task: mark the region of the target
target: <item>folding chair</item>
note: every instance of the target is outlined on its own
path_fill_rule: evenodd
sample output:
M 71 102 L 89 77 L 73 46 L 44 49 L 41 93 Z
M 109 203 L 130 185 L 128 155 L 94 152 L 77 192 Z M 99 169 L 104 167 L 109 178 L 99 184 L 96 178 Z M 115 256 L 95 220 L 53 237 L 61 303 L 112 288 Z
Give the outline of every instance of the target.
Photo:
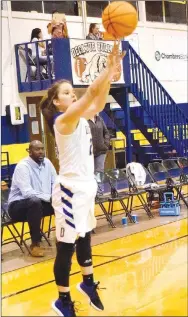
M 111 187 L 109 183 L 109 180 L 105 173 L 100 172 L 96 172 L 95 175 L 96 180 L 98 185 L 98 189 L 97 194 L 95 199 L 95 203 L 99 205 L 105 216 L 112 228 L 116 228 L 115 224 L 113 223 L 112 219 L 109 215 L 109 207 L 107 211 L 103 203 L 109 203 L 109 199 L 111 198 Z
M 188 205 L 185 199 L 186 195 L 185 197 L 182 192 L 182 188 L 184 185 L 188 185 L 188 179 L 184 173 L 182 168 L 180 168 L 177 162 L 177 159 L 167 159 L 162 161 L 163 166 L 167 169 L 169 175 L 173 181 L 176 187 L 180 189 L 178 191 L 178 195 L 177 199 L 183 198 L 182 199 L 186 205 L 187 207 Z
M 166 182 L 169 177 L 168 173 L 166 169 L 161 163 L 158 162 L 148 163 L 148 170 L 151 175 L 151 176 L 156 183 L 163 186 L 167 185 L 167 182 Z
M 152 218 L 153 216 L 143 195 L 145 192 L 145 190 L 138 189 L 130 190 L 131 186 L 131 185 L 127 176 L 126 175 L 126 171 L 122 170 L 114 169 L 115 170 L 107 171 L 107 173 L 111 178 L 112 179 L 114 178 L 115 183 L 112 183 L 110 184 L 117 188 L 116 189 L 118 192 L 119 197 L 124 197 L 123 199 L 128 198 L 127 211 L 128 209 L 130 216 L 131 214 L 133 202 L 134 197 L 137 197 L 139 200 L 141 204 L 140 206 L 143 207 L 147 214 L 149 218 Z M 129 200 L 130 202 L 130 207 L 129 204 Z
M 180 184 L 180 178 L 182 174 L 182 171 L 176 162 L 176 160 L 174 159 L 166 159 L 162 161 L 162 164 L 168 172 L 169 176 L 176 182 L 178 183 L 179 182 Z
M 1 171 L 5 170 L 3 171 L 5 171 L 4 175 L 2 172 L 1 175 L 1 181 L 7 182 L 6 183 L 7 185 L 10 189 L 11 184 L 11 180 L 10 167 L 9 152 L 1 152 Z
M 113 169 L 106 171 L 106 173 L 105 173 L 108 178 L 111 188 L 111 197 L 109 197 L 109 207 L 108 214 L 109 214 L 111 218 L 114 211 L 114 202 L 119 201 L 122 207 L 122 209 L 125 213 L 126 217 L 128 217 L 130 222 L 133 223 L 135 222 L 132 217 L 129 208 L 129 200 L 132 195 L 133 194 L 129 192 L 129 183 L 127 178 L 124 172 L 119 169 Z M 124 200 L 127 200 L 127 206 L 124 202 Z
M 177 193 L 177 198 L 175 199 L 182 199 L 186 206 L 188 207 L 188 202 L 186 202 L 186 200 L 181 191 L 182 187 L 182 185 L 180 182 L 180 180 L 177 180 L 177 173 L 181 173 L 179 170 L 178 172 L 176 168 L 169 168 L 169 170 L 166 169 L 163 164 L 162 164 L 158 162 L 154 162 L 156 163 L 151 163 L 148 165 L 148 169 L 154 179 L 157 183 L 165 182 L 166 184 L 166 190 L 169 191 L 173 191 L 173 189 L 175 189 Z M 172 161 L 170 164 L 174 166 L 174 164 Z M 170 163 L 168 162 L 166 162 L 166 165 Z
M 27 50 L 20 45 L 19 48 L 19 54 L 26 66 L 27 71 L 26 72 L 25 82 L 26 82 L 29 76 L 28 74 L 30 73 L 31 80 L 37 80 L 37 64 L 35 60 L 32 56 L 32 51 L 28 46 Z M 40 68 L 40 78 L 43 80 L 48 79 L 47 68 L 47 63 L 41 63 L 39 64 Z
M 24 252 L 24 251 L 22 247 L 18 238 L 20 239 L 21 237 L 16 227 L 12 222 L 8 216 L 6 212 L 7 211 L 1 210 L 1 244 L 2 246 L 8 244 L 12 243 L 16 243 L 19 247 L 21 250 L 23 254 Z M 3 239 L 4 228 L 6 227 L 11 235 L 11 237 L 9 238 Z M 17 233 L 15 234 L 14 235 L 14 230 Z
M 11 189 L 6 189 L 8 190 L 3 190 L 1 193 L 1 202 L 2 206 L 3 214 L 5 217 L 6 223 L 7 223 L 11 224 L 14 228 L 17 234 L 17 241 L 19 237 L 19 242 L 20 246 L 23 244 L 25 246 L 29 253 L 30 253 L 29 249 L 25 241 L 31 238 L 29 237 L 25 239 L 24 240 L 24 235 L 30 233 L 28 232 L 24 232 L 25 226 L 25 221 L 21 222 L 18 223 L 21 223 L 22 224 L 21 229 L 21 233 L 18 232 L 18 230 L 15 225 L 18 221 L 15 221 L 10 218 L 8 212 L 8 198 L 10 190 Z M 49 246 L 51 246 L 51 244 L 45 233 L 43 232 L 42 227 L 43 221 L 41 224 L 41 236 L 45 239 Z M 10 233 L 10 228 L 8 228 L 8 229 Z
M 41 228 L 40 230 L 41 238 L 45 238 L 43 239 L 49 244 L 47 245 L 51 246 L 51 243 L 48 236 L 45 235 L 47 234 L 43 232 L 44 220 L 44 218 L 42 218 L 41 223 Z M 22 246 L 22 243 L 25 243 L 23 242 L 30 239 L 30 235 L 28 238 L 24 239 L 24 235 L 28 234 L 30 232 L 26 231 L 28 232 L 24 232 L 25 230 L 25 223 L 26 223 L 24 220 L 22 227 L 21 235 L 21 239 L 20 243 Z M 48 231 L 47 232 L 48 234 Z
M 47 234 L 48 239 L 50 237 L 50 233 L 54 231 L 55 231 L 55 226 L 52 225 L 52 219 L 54 215 L 50 215 L 49 218 L 48 231 L 44 233 L 48 233 Z M 43 229 L 43 225 L 42 227 L 42 231 L 45 231 Z
M 163 196 L 163 192 L 165 191 L 166 187 L 166 185 L 160 185 L 155 182 L 154 181 L 152 177 L 148 171 L 142 164 L 133 162 L 126 165 L 126 174 L 129 180 L 132 190 L 136 192 L 136 191 L 140 191 L 145 192 L 147 196 L 147 200 L 149 209 L 153 208 L 153 201 L 158 202 L 158 206 L 156 207 L 159 207 L 159 201 L 162 200 Z M 136 172 L 137 169 L 137 174 Z
M 177 159 L 178 166 L 180 167 L 182 171 L 182 176 L 181 174 L 182 180 L 182 182 L 186 183 L 187 185 L 188 181 L 188 158 L 186 157 L 181 157 Z
M 7 201 L 9 192 L 9 190 L 5 191 L 2 191 L 1 202 L 1 244 L 2 246 L 10 243 L 16 243 L 19 247 L 21 249 L 22 253 L 24 253 L 24 249 L 22 248 L 21 243 L 22 237 L 17 228 L 15 224 L 17 223 L 10 218 L 8 214 L 8 205 Z M 7 228 L 12 237 L 4 239 L 3 240 L 3 236 L 4 228 Z M 29 249 L 24 240 L 23 243 L 25 247 L 28 251 L 30 253 Z
M 44 235 L 45 233 L 46 238 L 48 238 L 49 240 L 50 234 L 53 230 L 54 232 L 55 230 L 55 226 L 52 225 L 52 219 L 54 215 L 53 213 L 52 215 L 50 215 L 43 217 L 41 223 L 41 231 Z M 49 218 L 48 221 L 49 219 L 48 223 L 48 227 L 47 231 L 43 231 L 46 229 L 44 229 L 44 225 L 45 219 L 47 217 Z M 45 237 L 44 238 L 45 240 Z
M 26 67 L 26 71 L 25 82 L 26 82 L 29 76 L 28 74 L 30 73 L 31 80 L 36 80 L 37 67 L 36 66 L 34 62 L 31 58 L 31 56 L 32 55 L 28 54 L 28 66 L 27 63 L 26 52 L 24 48 L 20 45 L 18 51 L 19 51 L 19 55 L 22 60 L 24 63 Z

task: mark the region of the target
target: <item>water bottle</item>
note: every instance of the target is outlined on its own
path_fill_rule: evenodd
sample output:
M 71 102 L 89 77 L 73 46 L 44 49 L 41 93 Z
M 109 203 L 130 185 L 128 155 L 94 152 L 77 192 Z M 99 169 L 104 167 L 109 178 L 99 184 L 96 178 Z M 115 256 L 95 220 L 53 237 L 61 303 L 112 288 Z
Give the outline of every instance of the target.
M 122 217 L 122 224 L 123 226 L 127 226 L 128 222 L 127 221 L 127 217 Z

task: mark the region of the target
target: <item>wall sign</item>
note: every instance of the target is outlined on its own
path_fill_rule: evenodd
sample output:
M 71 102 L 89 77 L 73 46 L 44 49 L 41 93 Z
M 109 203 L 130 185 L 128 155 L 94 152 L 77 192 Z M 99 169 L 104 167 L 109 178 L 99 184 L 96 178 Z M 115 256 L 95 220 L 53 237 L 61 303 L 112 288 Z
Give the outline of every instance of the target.
M 161 80 L 168 80 L 172 81 L 183 80 L 187 81 L 187 69 L 188 65 L 187 42 L 184 37 L 175 38 L 171 36 L 159 36 L 155 35 L 157 36 L 153 36 L 153 43 L 154 43 L 152 55 L 153 59 L 153 65 L 155 69 L 155 75 Z
M 38 121 L 32 121 L 31 126 L 32 134 L 39 134 L 39 125 Z
M 16 103 L 15 104 L 11 104 L 10 107 L 10 113 L 11 121 L 12 125 L 16 125 L 23 124 L 24 122 L 24 117 L 22 105 L 21 107 L 20 104 Z
M 36 104 L 29 104 L 28 107 L 29 111 L 29 115 L 31 118 L 35 118 L 36 116 Z
M 108 54 L 112 51 L 113 41 L 96 41 L 84 40 L 70 39 L 71 62 L 73 83 L 75 85 L 90 85 L 98 76 L 102 70 L 106 67 Z M 112 82 L 115 84 L 124 83 L 123 68 L 122 61 L 117 68 L 117 73 L 114 77 Z M 121 45 L 119 50 L 123 51 L 122 50 Z

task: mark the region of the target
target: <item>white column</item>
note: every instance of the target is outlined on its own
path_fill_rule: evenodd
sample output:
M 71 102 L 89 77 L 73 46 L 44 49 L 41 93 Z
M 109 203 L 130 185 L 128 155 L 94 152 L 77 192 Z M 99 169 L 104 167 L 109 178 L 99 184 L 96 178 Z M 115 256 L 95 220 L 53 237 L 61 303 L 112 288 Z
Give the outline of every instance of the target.
M 145 1 L 137 1 L 138 5 L 139 15 L 139 20 L 144 23 L 146 22 L 146 10 Z
M 82 9 L 82 15 L 83 29 L 84 39 L 86 38 L 87 34 L 87 20 L 86 7 L 86 3 L 85 1 L 81 1 Z
M 11 103 L 15 103 L 18 102 L 19 98 L 18 97 L 17 76 L 16 71 L 16 62 L 14 46 L 13 34 L 12 29 L 13 31 L 12 14 L 11 5 L 11 1 L 7 1 L 7 5 L 8 21 L 9 36 L 10 42 L 11 62 L 10 60 L 11 72 L 11 78 L 12 90 Z
M 44 1 L 42 1 L 42 13 L 44 14 L 45 13 L 44 10 Z

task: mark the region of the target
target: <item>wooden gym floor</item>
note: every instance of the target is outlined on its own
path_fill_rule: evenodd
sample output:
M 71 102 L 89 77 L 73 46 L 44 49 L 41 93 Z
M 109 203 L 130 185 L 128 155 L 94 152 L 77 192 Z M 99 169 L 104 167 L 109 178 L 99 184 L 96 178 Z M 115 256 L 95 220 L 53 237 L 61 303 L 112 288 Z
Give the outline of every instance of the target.
M 168 217 L 162 218 L 158 217 L 153 220 L 144 219 L 138 224 L 123 229 L 120 225 L 121 216 L 116 216 L 117 228 L 112 230 L 104 230 L 105 225 L 97 228 L 97 234 L 93 236 L 93 259 L 95 270 L 95 279 L 100 281 L 101 290 L 99 292 L 105 307 L 104 312 L 98 312 L 93 309 L 76 289 L 76 285 L 82 278 L 74 255 L 70 280 L 72 299 L 76 301 L 77 316 L 187 316 L 188 311 L 187 304 L 187 217 L 185 207 L 181 217 L 176 218 Z M 25 256 L 17 266 L 12 258 L 8 258 L 6 252 L 3 256 L 4 273 L 2 275 L 2 316 L 57 316 L 51 308 L 51 301 L 57 298 L 57 293 L 53 275 L 54 254 L 38 263 L 31 259 L 27 261 Z

